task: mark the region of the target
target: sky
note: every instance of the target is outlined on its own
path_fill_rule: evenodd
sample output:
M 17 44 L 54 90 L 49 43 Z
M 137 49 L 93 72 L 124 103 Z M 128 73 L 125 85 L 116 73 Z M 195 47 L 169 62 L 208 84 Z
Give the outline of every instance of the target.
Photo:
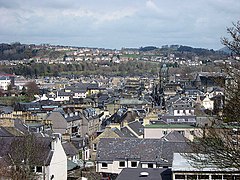
M 160 47 L 163 45 L 170 45 L 174 44 L 211 49 L 219 49 L 223 47 L 220 41 L 220 37 L 228 37 L 226 28 L 240 20 L 240 0 L 0 0 L 0 43 L 10 43 L 15 42 L 40 44 L 45 43 L 57 45 L 64 45 L 84 47 L 93 47 L 119 49 L 123 47 L 136 48 L 143 46 L 153 46 Z

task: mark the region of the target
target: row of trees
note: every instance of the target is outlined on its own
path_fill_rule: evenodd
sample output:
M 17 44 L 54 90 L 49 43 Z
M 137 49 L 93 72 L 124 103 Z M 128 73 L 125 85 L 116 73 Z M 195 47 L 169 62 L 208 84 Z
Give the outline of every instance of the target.
M 145 62 L 139 61 L 127 61 L 129 62 L 122 63 L 116 64 L 118 63 L 107 62 L 97 63 L 87 62 L 83 62 L 72 64 L 48 64 L 40 63 L 42 64 L 31 62 L 33 63 L 25 64 L 21 64 L 18 66 L 4 66 L 0 67 L 0 71 L 4 72 L 18 75 L 22 75 L 26 77 L 35 78 L 41 76 L 59 76 L 62 74 L 70 74 L 72 73 L 80 75 L 90 75 L 94 74 L 111 75 L 140 75 L 148 73 L 148 74 L 152 75 L 157 74 L 158 70 L 158 64 L 156 63 Z
M 8 44 L 2 44 L 4 43 L 0 44 L 0 60 L 13 60 L 28 59 L 32 57 L 36 56 L 37 52 L 38 51 L 34 50 L 31 48 L 29 46 L 18 43 Z

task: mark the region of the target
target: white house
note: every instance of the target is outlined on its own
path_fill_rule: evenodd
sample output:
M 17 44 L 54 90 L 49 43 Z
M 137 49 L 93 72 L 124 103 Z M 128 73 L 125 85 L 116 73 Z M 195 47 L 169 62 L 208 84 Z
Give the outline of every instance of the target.
M 107 173 L 111 173 L 118 174 L 125 168 L 167 168 L 172 166 L 172 162 L 173 152 L 186 152 L 188 148 L 188 144 L 185 142 L 174 142 L 166 141 L 159 139 L 150 139 L 128 138 L 101 138 L 98 144 L 97 154 L 96 159 L 96 172 Z
M 0 76 L 0 89 L 7 90 L 9 85 L 11 84 L 11 79 L 7 77 L 2 76 L 1 78 Z
M 85 90 L 74 90 L 73 93 L 73 99 L 75 99 L 86 98 L 87 94 L 87 91 Z
M 55 98 L 54 97 L 53 101 L 61 101 L 59 102 L 69 101 L 71 96 L 71 93 L 69 92 L 62 91 L 58 91 Z
M 208 93 L 205 98 L 204 98 L 202 102 L 202 106 L 206 109 L 213 110 L 214 106 L 214 101 L 212 100 L 210 100 L 209 95 Z
M 167 104 L 167 109 L 169 113 L 170 114 L 176 116 L 191 116 L 195 114 L 195 111 L 193 107 L 193 100 L 191 98 L 185 97 L 180 97 L 182 98 L 177 98 L 175 101 L 175 98 L 170 99 Z
M 45 176 L 46 180 L 50 180 L 54 179 L 61 180 L 66 180 L 67 178 L 67 157 L 62 146 L 60 136 L 54 136 L 54 137 L 51 143 L 51 153 L 50 151 L 51 158 L 50 163 L 45 166 L 44 169 L 46 173 Z

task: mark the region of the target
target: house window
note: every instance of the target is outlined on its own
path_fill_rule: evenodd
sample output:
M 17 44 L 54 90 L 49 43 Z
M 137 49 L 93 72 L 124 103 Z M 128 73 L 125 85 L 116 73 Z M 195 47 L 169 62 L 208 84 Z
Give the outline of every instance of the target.
M 176 180 L 179 179 L 185 179 L 185 175 L 177 174 L 176 173 L 175 178 Z
M 187 179 L 190 180 L 196 180 L 197 179 L 197 175 L 187 175 Z
M 30 170 L 31 172 L 35 172 L 35 167 L 33 166 L 29 168 L 31 169 Z
M 137 167 L 137 162 L 131 162 L 131 167 Z
M 108 166 L 108 164 L 106 163 L 102 163 L 102 167 L 105 168 L 109 167 Z
M 125 167 L 125 161 L 120 161 L 119 163 L 119 167 Z
M 167 131 L 163 131 L 163 134 L 166 135 L 167 133 Z
M 191 129 L 190 134 L 193 135 L 195 134 L 193 129 L 192 131 Z
M 185 122 L 185 119 L 178 119 L 178 122 Z
M 78 131 L 78 127 L 76 126 L 74 127 L 72 127 L 72 133 L 77 133 Z
M 93 144 L 93 151 L 96 151 L 97 149 L 97 144 Z
M 148 166 L 148 168 L 153 168 L 153 164 L 151 163 L 149 163 Z
M 226 179 L 227 180 L 231 180 L 235 178 L 231 175 L 224 175 L 223 178 L 225 180 Z
M 184 136 L 185 135 L 184 131 L 177 131 Z
M 210 179 L 214 179 L 215 180 L 216 179 L 217 180 L 221 179 L 219 180 L 222 180 L 222 175 L 213 175 L 211 176 L 212 178 Z
M 204 180 L 208 179 L 207 180 L 209 179 L 209 175 L 200 175 L 199 174 L 198 179 L 206 179 Z
M 36 172 L 42 172 L 42 166 L 37 166 L 36 168 Z

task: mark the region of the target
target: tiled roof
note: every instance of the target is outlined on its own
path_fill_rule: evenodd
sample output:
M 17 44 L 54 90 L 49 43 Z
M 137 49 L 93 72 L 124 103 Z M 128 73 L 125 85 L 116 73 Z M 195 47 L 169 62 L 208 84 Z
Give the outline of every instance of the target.
M 67 122 L 76 121 L 81 119 L 83 118 L 79 115 L 72 115 L 74 116 L 69 116 L 66 118 L 65 118 Z
M 135 160 L 139 160 L 142 162 L 153 162 L 157 163 L 161 165 L 170 166 L 172 165 L 173 153 L 177 152 L 181 153 L 189 151 L 188 144 L 184 142 L 172 142 L 164 141 L 160 139 L 149 139 L 127 138 L 101 138 L 98 145 L 97 158 L 98 161 L 105 161 L 124 160 L 128 159 L 129 160 L 133 159 Z
M 7 131 L 4 127 L 0 127 L 0 137 L 13 136 L 12 134 Z
M 122 134 L 123 132 L 124 137 L 133 138 L 138 138 L 126 127 L 122 127 L 121 130 Z
M 179 142 L 186 142 L 187 140 L 182 134 L 177 131 L 172 131 L 170 132 L 162 138 L 162 139 L 166 141 Z
M 124 137 L 124 134 L 117 128 L 112 128 L 112 131 L 116 133 L 119 137 Z
M 124 168 L 118 176 L 116 180 L 125 180 L 129 179 L 134 180 L 172 180 L 172 174 L 171 169 L 161 168 L 154 169 L 146 168 Z M 148 174 L 149 175 L 145 177 L 140 174 L 142 172 L 147 172 Z
M 143 132 L 144 126 L 138 121 L 135 121 L 131 122 L 127 125 L 139 136 L 140 136 L 144 134 L 144 130 Z
M 134 98 L 130 99 L 120 99 L 120 103 L 118 104 L 123 105 L 145 105 L 150 103 L 145 100 L 133 99 Z
M 193 125 L 187 124 L 180 123 L 182 124 L 156 124 L 146 125 L 145 128 L 197 128 Z
M 62 145 L 67 156 L 71 156 L 70 157 L 78 154 L 78 150 L 77 149 L 71 142 L 65 141 L 66 142 L 62 142 Z

